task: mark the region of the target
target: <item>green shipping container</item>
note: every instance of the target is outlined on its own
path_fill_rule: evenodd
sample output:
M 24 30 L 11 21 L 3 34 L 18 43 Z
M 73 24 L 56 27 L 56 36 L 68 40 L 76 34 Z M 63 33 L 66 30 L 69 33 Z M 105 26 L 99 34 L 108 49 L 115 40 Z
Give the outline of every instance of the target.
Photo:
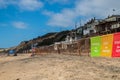
M 93 37 L 89 40 L 91 40 L 91 57 L 99 57 L 100 56 L 101 48 L 101 37 L 99 36 L 95 37 Z

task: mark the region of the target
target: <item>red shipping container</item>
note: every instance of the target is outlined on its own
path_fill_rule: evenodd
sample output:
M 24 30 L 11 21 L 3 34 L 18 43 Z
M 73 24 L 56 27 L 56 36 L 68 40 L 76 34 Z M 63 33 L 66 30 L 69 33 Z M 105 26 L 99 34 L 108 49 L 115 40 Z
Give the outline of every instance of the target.
M 113 44 L 112 57 L 120 57 L 120 33 L 115 33 L 113 39 L 114 37 L 113 42 Z

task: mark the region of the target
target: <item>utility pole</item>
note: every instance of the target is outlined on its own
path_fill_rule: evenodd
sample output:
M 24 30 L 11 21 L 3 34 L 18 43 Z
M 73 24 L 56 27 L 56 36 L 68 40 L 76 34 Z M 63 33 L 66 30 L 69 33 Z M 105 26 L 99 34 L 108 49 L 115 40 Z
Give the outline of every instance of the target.
M 77 22 L 75 22 L 75 40 L 77 40 Z
M 82 26 L 81 22 L 81 18 L 80 21 L 80 28 Z

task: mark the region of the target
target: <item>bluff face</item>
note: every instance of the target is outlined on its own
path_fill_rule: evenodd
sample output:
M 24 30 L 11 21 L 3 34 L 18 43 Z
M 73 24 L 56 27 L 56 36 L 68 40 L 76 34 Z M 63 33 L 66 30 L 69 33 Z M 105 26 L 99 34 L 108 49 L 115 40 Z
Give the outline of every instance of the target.
M 26 50 L 31 49 L 31 45 L 32 45 L 37 43 L 36 47 L 45 46 L 53 44 L 56 42 L 64 41 L 66 37 L 70 32 L 71 31 L 61 31 L 63 32 L 58 32 L 48 33 L 42 36 L 40 36 L 36 38 L 32 39 L 28 41 L 22 41 L 15 49 L 16 51 L 20 53 L 24 50 Z

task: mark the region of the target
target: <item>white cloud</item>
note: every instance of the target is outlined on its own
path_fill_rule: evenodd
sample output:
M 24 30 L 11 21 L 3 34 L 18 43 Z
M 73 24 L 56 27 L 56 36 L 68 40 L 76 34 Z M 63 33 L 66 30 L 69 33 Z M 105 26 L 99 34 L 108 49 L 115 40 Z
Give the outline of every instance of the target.
M 69 27 L 71 24 L 71 26 L 76 22 L 74 21 L 80 17 L 82 17 L 82 19 L 83 19 L 84 16 L 85 20 L 84 21 L 82 20 L 82 22 L 83 22 L 89 19 L 95 17 L 100 18 L 104 18 L 108 16 L 108 15 L 112 15 L 114 13 L 114 14 L 119 13 L 120 15 L 120 7 L 119 2 L 120 4 L 120 0 L 76 0 L 75 4 L 73 8 L 65 8 L 59 13 L 55 13 L 47 11 L 47 13 L 53 13 L 48 15 L 50 18 L 49 22 L 48 20 L 48 25 L 51 26 L 65 27 Z M 116 9 L 116 11 L 115 12 L 111 11 L 114 9 Z
M 0 0 L 0 8 L 5 8 L 10 5 L 13 5 L 18 7 L 19 9 L 24 10 L 33 11 L 43 7 L 43 3 L 39 0 Z
M 67 4 L 72 1 L 69 0 L 44 0 L 51 4 L 59 3 L 60 4 Z
M 51 16 L 51 18 L 48 23 L 48 25 L 53 26 L 66 27 L 73 25 L 72 22 L 73 24 L 76 16 L 74 12 L 68 9 L 66 9 L 61 12 L 63 13 L 57 13 L 51 14 L 50 18 Z
M 18 21 L 14 21 L 16 22 L 12 22 L 13 27 L 20 29 L 26 29 L 28 25 L 26 23 Z
M 54 12 L 45 10 L 41 13 L 47 16 L 50 16 L 54 14 Z
M 0 0 L 0 8 L 5 8 L 6 6 L 6 2 L 5 4 L 4 0 Z
M 65 2 L 68 2 L 70 0 L 53 0 L 51 1 L 55 3 L 58 2 L 63 2 L 61 3 Z
M 20 0 L 18 4 L 19 8 L 23 10 L 28 10 L 32 11 L 40 8 L 43 6 L 43 3 L 37 0 Z
M 112 10 L 114 9 L 119 10 L 120 4 L 119 6 L 120 0 L 90 0 L 92 1 L 88 0 L 83 0 L 81 1 L 77 1 L 76 4 L 75 9 L 77 14 L 79 15 L 86 16 L 86 15 L 89 16 L 96 16 L 105 17 L 114 13 L 113 12 Z M 117 11 L 116 13 L 118 13 Z

